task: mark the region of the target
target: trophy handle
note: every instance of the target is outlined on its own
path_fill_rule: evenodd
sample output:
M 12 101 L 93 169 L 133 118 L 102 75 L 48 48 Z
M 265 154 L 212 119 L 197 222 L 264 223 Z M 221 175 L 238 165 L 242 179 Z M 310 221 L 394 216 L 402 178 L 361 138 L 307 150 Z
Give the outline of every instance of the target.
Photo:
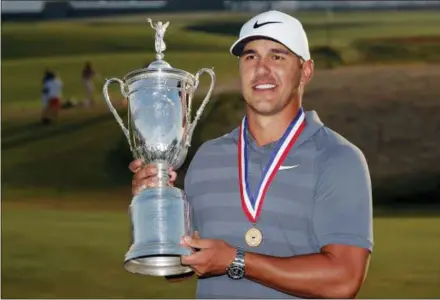
M 111 84 L 116 82 L 119 83 L 121 94 L 127 99 L 127 95 L 124 89 L 124 85 L 123 81 L 117 78 L 112 78 L 107 80 L 106 81 L 103 87 L 103 91 L 104 97 L 110 110 L 113 114 L 116 120 L 122 129 L 123 132 L 129 142 L 130 142 L 129 132 L 127 128 L 125 126 L 121 118 L 111 102 L 108 92 L 108 86 Z
M 192 98 L 189 99 L 188 108 L 188 116 L 189 125 L 186 143 L 186 146 L 189 147 L 191 143 L 192 135 L 193 137 L 194 130 L 204 110 L 210 99 L 215 86 L 216 78 L 215 74 L 213 69 L 206 68 L 202 68 L 196 73 L 195 78 L 196 82 L 195 83 L 194 91 L 198 90 L 199 82 L 199 77 L 204 73 L 208 73 L 211 78 L 211 82 L 210 87 L 206 96 L 199 107 L 194 118 L 194 119 L 191 123 L 190 120 L 191 107 L 192 103 Z

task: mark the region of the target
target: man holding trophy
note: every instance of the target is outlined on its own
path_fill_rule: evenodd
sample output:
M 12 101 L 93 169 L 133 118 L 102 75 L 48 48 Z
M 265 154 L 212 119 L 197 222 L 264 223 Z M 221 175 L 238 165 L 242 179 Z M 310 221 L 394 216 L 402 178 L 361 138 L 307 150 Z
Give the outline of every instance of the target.
M 324 126 L 314 111 L 303 111 L 302 98 L 306 86 L 312 78 L 314 66 L 310 56 L 307 37 L 300 22 L 289 15 L 276 11 L 268 11 L 254 17 L 243 25 L 238 40 L 231 46 L 231 53 L 239 58 L 239 71 L 243 97 L 246 103 L 246 113 L 238 128 L 219 138 L 205 142 L 199 149 L 191 162 L 185 178 L 185 210 L 191 224 L 191 230 L 179 231 L 180 245 L 188 252 L 171 250 L 150 252 L 143 250 L 169 238 L 151 238 L 137 228 L 141 222 L 145 232 L 157 232 L 166 227 L 163 219 L 172 216 L 164 213 L 152 223 L 146 211 L 154 210 L 156 206 L 133 209 L 138 203 L 160 201 L 151 199 L 167 198 L 168 203 L 180 203 L 178 193 L 171 189 L 186 148 L 167 148 L 168 154 L 173 151 L 176 162 L 164 163 L 159 159 L 163 152 L 157 144 L 155 153 L 143 150 L 152 140 L 148 138 L 148 132 L 138 133 L 139 129 L 124 131 L 128 136 L 140 134 L 139 142 L 130 144 L 137 158 L 129 166 L 134 174 L 132 185 L 134 198 L 131 207 L 134 229 L 134 248 L 139 249 L 136 255 L 127 254 L 126 262 L 136 260 L 137 266 L 151 264 L 155 252 L 170 255 L 178 255 L 182 269 L 172 272 L 143 273 L 162 276 L 184 274 L 192 271 L 198 275 L 197 298 L 347 298 L 356 296 L 365 278 L 373 245 L 371 188 L 368 167 L 362 152 L 339 134 Z M 174 105 L 167 105 L 167 114 L 182 114 Z M 190 140 L 193 128 L 190 123 L 186 140 Z M 161 192 L 150 192 L 162 187 Z M 178 212 L 173 219 L 180 220 Z M 156 79 L 156 86 L 160 86 L 160 80 Z M 187 90 L 193 90 L 190 83 Z

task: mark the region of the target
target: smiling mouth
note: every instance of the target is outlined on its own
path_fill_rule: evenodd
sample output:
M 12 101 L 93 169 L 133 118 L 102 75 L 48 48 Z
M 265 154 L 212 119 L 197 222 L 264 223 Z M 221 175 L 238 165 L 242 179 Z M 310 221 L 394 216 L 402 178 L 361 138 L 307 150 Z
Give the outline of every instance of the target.
M 253 87 L 255 91 L 256 90 L 261 91 L 272 90 L 276 88 L 276 85 L 272 84 L 259 84 Z

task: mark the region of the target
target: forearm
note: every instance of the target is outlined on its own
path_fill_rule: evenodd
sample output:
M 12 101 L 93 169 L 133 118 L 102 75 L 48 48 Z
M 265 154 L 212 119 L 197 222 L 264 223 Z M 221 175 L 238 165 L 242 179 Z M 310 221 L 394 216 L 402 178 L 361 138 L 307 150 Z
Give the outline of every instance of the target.
M 285 258 L 274 257 L 252 253 L 246 253 L 245 259 L 246 265 L 245 273 L 247 278 L 264 285 L 278 290 L 294 296 L 310 298 L 353 298 L 358 288 L 351 275 L 340 263 L 329 254 L 324 253 L 314 254 Z

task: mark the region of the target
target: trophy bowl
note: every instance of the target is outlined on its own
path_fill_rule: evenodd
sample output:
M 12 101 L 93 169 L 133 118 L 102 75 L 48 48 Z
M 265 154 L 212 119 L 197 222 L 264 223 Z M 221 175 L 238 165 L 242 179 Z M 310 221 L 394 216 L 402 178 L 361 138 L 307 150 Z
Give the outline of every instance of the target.
M 129 209 L 132 230 L 131 245 L 125 256 L 124 266 L 127 271 L 144 275 L 165 276 L 184 274 L 193 271 L 190 267 L 181 264 L 181 256 L 191 254 L 191 250 L 179 244 L 183 236 L 193 234 L 192 210 L 183 190 L 169 185 L 169 168 L 177 170 L 185 160 L 195 127 L 211 96 L 215 83 L 215 74 L 212 69 L 203 68 L 194 75 L 185 71 L 173 68 L 162 58 L 164 49 L 163 34 L 169 23 L 163 24 L 159 21 L 154 27 L 150 20 L 151 25 L 156 31 L 156 60 L 146 68 L 129 72 L 123 79 L 113 78 L 106 80 L 103 88 L 104 98 L 126 137 L 133 157 L 141 159 L 144 164 L 156 164 L 158 171 L 158 183 L 156 187 L 143 187 L 132 199 Z M 113 106 L 108 93 L 108 86 L 113 83 L 118 83 L 122 94 L 128 101 L 127 128 Z M 193 96 L 199 85 L 199 77 L 204 73 L 211 75 L 211 85 L 192 122 L 190 121 Z

